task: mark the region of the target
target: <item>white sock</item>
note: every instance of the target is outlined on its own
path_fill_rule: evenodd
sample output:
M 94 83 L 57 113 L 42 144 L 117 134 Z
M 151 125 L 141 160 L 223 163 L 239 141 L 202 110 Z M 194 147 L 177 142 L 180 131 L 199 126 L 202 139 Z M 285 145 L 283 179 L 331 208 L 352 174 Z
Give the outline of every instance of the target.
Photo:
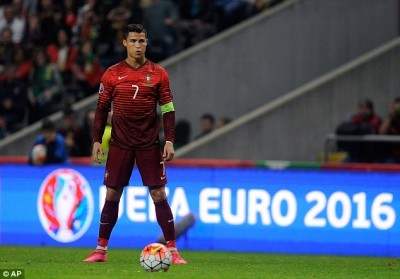
M 96 249 L 97 250 L 107 251 L 108 246 L 102 247 L 104 246 L 97 246 Z

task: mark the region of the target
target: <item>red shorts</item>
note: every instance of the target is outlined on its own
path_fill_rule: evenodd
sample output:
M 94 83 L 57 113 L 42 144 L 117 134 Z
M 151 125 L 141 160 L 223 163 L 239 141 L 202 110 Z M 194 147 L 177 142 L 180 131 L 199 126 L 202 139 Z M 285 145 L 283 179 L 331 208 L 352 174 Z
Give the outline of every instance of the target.
M 141 150 L 137 151 L 121 149 L 115 146 L 110 145 L 106 167 L 104 182 L 105 185 L 111 187 L 121 187 L 129 185 L 129 181 L 132 174 L 136 159 L 136 164 L 142 179 L 143 185 L 148 186 L 161 186 L 167 183 L 166 173 L 164 161 L 161 150 L 159 148 L 148 150 Z

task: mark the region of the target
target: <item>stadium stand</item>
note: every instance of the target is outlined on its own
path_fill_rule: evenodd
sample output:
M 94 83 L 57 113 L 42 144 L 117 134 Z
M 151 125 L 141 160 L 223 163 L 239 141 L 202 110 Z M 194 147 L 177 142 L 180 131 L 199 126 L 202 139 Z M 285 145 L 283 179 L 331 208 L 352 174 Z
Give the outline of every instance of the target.
M 239 118 L 282 97 L 289 92 L 386 43 L 398 35 L 398 1 L 392 0 L 378 1 L 343 1 L 287 0 L 272 9 L 268 9 L 227 28 L 211 37 L 161 62 L 170 73 L 171 81 L 176 97 L 176 106 L 179 111 L 179 117 L 188 120 L 193 130 L 191 135 L 199 134 L 198 118 L 206 111 L 214 112 L 217 117 L 229 117 L 233 121 L 220 130 L 216 130 L 214 136 L 220 136 L 238 124 L 248 125 Z M 231 156 L 244 159 L 248 156 L 258 156 L 273 159 L 277 157 L 284 159 L 291 156 L 298 158 L 315 158 L 315 152 L 309 145 L 315 145 L 316 140 L 323 142 L 324 137 L 328 132 L 316 137 L 316 133 L 309 135 L 315 141 L 302 141 L 298 144 L 305 149 L 297 149 L 294 154 L 291 149 L 283 151 L 280 146 L 274 150 L 279 156 L 265 147 L 280 142 L 282 138 L 289 139 L 294 137 L 290 134 L 298 130 L 287 130 L 280 132 L 278 141 L 273 137 L 255 136 L 250 139 L 261 139 L 262 144 L 249 143 L 254 147 L 258 146 L 260 150 L 253 154 L 248 154 L 241 145 L 236 148 L 241 152 L 234 154 L 224 148 L 219 149 L 224 155 L 212 148 L 213 156 L 224 158 Z M 12 145 L 24 146 L 23 140 L 38 129 L 33 125 L 23 133 L 0 144 L 1 155 L 14 154 L 24 149 L 15 150 Z M 74 104 L 74 109 L 83 110 L 87 109 L 95 104 L 96 96 L 90 96 Z M 325 113 L 333 113 L 332 109 L 338 109 L 334 115 L 345 115 L 346 106 L 341 106 L 334 103 L 335 107 Z M 197 145 L 209 145 L 213 142 L 207 137 L 193 143 Z M 195 156 L 199 153 L 185 153 L 183 148 L 180 156 Z M 293 106 L 302 107 L 302 102 L 293 98 Z M 302 114 L 297 114 L 297 120 L 301 123 L 306 117 Z M 260 121 L 257 125 L 268 127 L 271 122 Z M 237 142 L 250 142 L 248 138 L 238 137 Z M 384 101 L 377 100 L 377 108 L 384 106 Z M 248 65 L 257 65 L 257 71 L 252 70 Z M 102 51 L 107 50 L 106 46 L 100 44 Z M 52 116 L 59 119 L 61 115 L 56 113 Z M 387 94 L 394 95 L 392 88 Z M 192 108 L 196 103 L 196 111 Z M 220 140 L 228 140 L 225 136 Z M 282 105 L 278 110 L 285 109 Z

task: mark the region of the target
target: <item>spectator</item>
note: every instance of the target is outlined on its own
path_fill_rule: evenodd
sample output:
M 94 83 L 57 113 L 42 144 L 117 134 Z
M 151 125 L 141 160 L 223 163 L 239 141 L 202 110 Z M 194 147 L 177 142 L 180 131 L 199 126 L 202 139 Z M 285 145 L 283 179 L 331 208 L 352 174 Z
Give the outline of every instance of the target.
M 38 15 L 34 14 L 34 15 L 29 16 L 26 28 L 25 29 L 24 40 L 23 38 L 24 44 L 23 42 L 24 47 L 28 50 L 32 50 L 36 47 L 42 47 L 46 44 L 44 43 L 45 37 L 44 32 L 41 27 L 40 17 Z
M 42 32 L 43 32 L 43 45 L 46 46 L 50 44 L 58 42 L 57 41 L 57 34 L 58 26 L 56 25 L 55 18 L 57 18 L 57 15 L 55 17 L 53 14 L 54 11 L 57 13 L 53 4 L 53 0 L 40 0 L 39 3 L 37 10 L 37 13 L 39 16 L 40 23 Z
M 124 58 L 125 56 L 124 48 L 122 44 L 123 36 L 123 32 L 124 22 L 128 21 L 131 14 L 129 10 L 122 6 L 118 6 L 114 8 L 109 6 L 110 9 L 106 15 L 105 19 L 100 21 L 98 31 L 99 35 L 96 41 L 96 52 L 103 67 L 106 68 L 116 63 Z
M 97 10 L 98 5 L 96 2 L 96 0 L 86 0 L 84 4 L 78 8 L 77 17 L 76 21 L 77 20 L 76 24 L 74 28 L 78 28 L 79 29 L 82 23 L 83 19 L 85 13 L 90 10 L 97 14 L 96 12 L 98 9 Z M 75 29 L 74 31 L 76 31 Z
M 157 62 L 170 56 L 176 52 L 175 46 L 176 36 L 176 25 L 179 18 L 177 6 L 171 0 L 151 0 L 151 4 L 144 9 L 144 19 L 143 24 L 149 35 L 149 43 L 147 49 L 147 56 L 151 61 Z
M 34 15 L 37 15 L 39 2 L 41 0 L 23 0 L 23 7 L 25 14 L 26 12 L 26 17 L 30 17 Z
M 358 112 L 351 116 L 350 121 L 346 121 L 339 126 L 339 133 L 358 135 L 367 134 L 377 134 L 381 123 L 381 118 L 375 113 L 374 109 L 374 105 L 372 101 L 368 99 L 364 99 L 359 102 L 358 107 Z
M 64 137 L 67 150 L 69 157 L 78 157 L 83 156 L 81 150 L 82 146 L 81 143 L 82 135 L 82 131 L 80 127 L 76 125 L 77 121 L 77 114 L 72 108 L 68 106 L 63 110 L 62 125 L 58 128 L 58 132 Z
M 99 10 L 100 1 L 92 0 L 86 0 L 82 6 L 78 7 L 77 12 L 76 24 L 73 26 L 72 30 L 74 39 L 74 43 L 78 43 L 82 40 L 87 40 L 89 36 L 92 40 L 94 35 L 97 37 L 99 28 L 96 26 L 98 21 L 99 25 L 100 24 L 105 21 L 100 17 Z M 90 30 L 92 30 L 93 34 L 90 34 Z
M 238 23 L 246 18 L 246 14 L 248 10 L 248 7 L 246 2 L 242 0 L 215 0 L 214 7 L 216 15 L 216 27 L 218 32 L 225 30 L 233 25 Z
M 142 23 L 143 21 L 143 10 L 141 4 L 142 0 L 122 0 L 121 2 L 121 6 L 126 8 L 129 9 L 130 13 L 130 17 L 128 20 L 128 22 L 135 22 Z
M 29 1 L 27 0 L 12 0 L 11 3 L 12 1 L 11 5 L 13 6 L 15 15 L 16 17 L 24 20 L 25 22 L 28 15 L 28 12 L 25 6 L 25 3 L 23 3 Z
M 375 112 L 373 102 L 367 98 L 359 102 L 358 106 L 358 110 L 350 119 L 345 121 L 338 126 L 336 130 L 336 134 L 341 135 L 358 135 L 377 134 L 381 123 L 381 119 Z M 377 160 L 377 146 L 375 143 L 357 142 L 339 142 L 338 147 L 339 149 L 347 152 L 349 154 L 345 161 L 352 162 L 373 162 Z
M 59 38 L 58 39 L 58 34 L 59 30 L 65 30 L 69 36 L 67 37 L 71 37 L 72 32 L 71 28 L 67 25 L 65 9 L 63 8 L 62 1 L 60 0 L 59 1 L 55 1 L 52 8 L 52 17 L 53 27 L 51 30 L 55 36 L 53 37 L 57 40 L 52 41 L 52 43 L 57 43 Z M 59 2 L 61 3 L 56 3 Z
M 22 126 L 25 115 L 25 106 L 27 98 L 27 89 L 24 82 L 17 77 L 16 67 L 13 65 L 8 65 L 5 69 L 5 80 L 0 82 L 0 117 L 4 122 L 5 126 L 3 132 L 7 133 L 11 133 L 16 131 Z
M 37 49 L 33 55 L 33 65 L 29 74 L 30 89 L 28 93 L 28 123 L 31 124 L 52 113 L 59 108 L 62 102 L 62 97 L 63 87 L 61 75 L 55 65 L 50 63 L 45 51 L 41 49 Z
M 0 30 L 2 30 L 7 27 L 11 29 L 12 31 L 12 42 L 15 44 L 19 44 L 22 40 L 24 35 L 24 31 L 26 23 L 24 18 L 21 18 L 16 15 L 16 13 L 15 9 L 13 5 L 7 5 L 1 10 L 0 11 Z
M 214 28 L 213 19 L 214 21 L 213 0 L 179 0 L 178 3 L 180 18 L 179 22 L 180 38 L 183 42 L 182 43 L 182 48 L 186 48 L 191 46 L 201 41 L 210 36 L 215 32 Z
M 95 41 L 98 39 L 99 35 L 99 21 L 100 19 L 95 12 L 95 11 L 90 9 L 90 10 L 85 11 L 82 15 L 82 21 L 78 28 L 74 28 L 76 29 L 76 33 L 74 41 L 80 44 L 85 41 L 92 40 L 90 41 Z
M 124 36 L 124 28 L 128 22 L 129 18 L 131 17 L 131 13 L 129 9 L 123 6 L 117 6 L 109 11 L 106 17 L 108 28 L 104 26 L 102 27 L 107 29 L 110 34 L 106 37 L 103 36 L 102 41 L 107 41 L 107 58 L 105 62 L 105 66 L 108 67 L 112 65 L 125 58 L 126 54 L 126 50 L 122 44 Z
M 178 148 L 189 143 L 190 139 L 191 129 L 190 123 L 188 121 L 184 120 L 181 120 L 177 122 L 175 129 L 175 133 L 174 148 Z
M 68 25 L 69 30 L 73 30 L 72 29 L 75 25 L 77 22 L 77 18 L 78 8 L 77 1 L 73 0 L 63 0 L 63 7 L 65 11 L 65 23 L 67 27 Z
M 72 66 L 78 54 L 78 49 L 74 46 L 70 44 L 70 37 L 66 29 L 59 29 L 57 33 L 57 43 L 50 44 L 47 48 L 47 52 L 51 63 L 55 64 L 58 70 L 61 74 L 64 84 L 70 84 L 72 81 Z
M 285 0 L 246 0 L 247 4 L 247 17 L 249 17 L 259 13 L 272 7 L 284 1 Z
M 27 56 L 26 52 L 24 48 L 20 46 L 14 47 L 13 58 L 16 68 L 17 77 L 20 79 L 26 84 L 28 83 L 28 78 L 30 70 L 32 66 L 32 62 Z
M 67 150 L 64 139 L 62 135 L 56 132 L 56 128 L 53 122 L 45 118 L 42 123 L 41 133 L 35 140 L 32 146 L 29 156 L 29 163 L 33 165 L 50 164 L 63 164 L 68 163 L 68 157 Z M 36 160 L 34 155 L 32 152 L 37 145 L 44 145 L 46 152 L 45 156 L 42 161 Z
M 78 92 L 75 92 L 73 98 L 76 100 L 78 100 L 96 93 L 100 85 L 101 77 L 104 71 L 103 68 L 93 50 L 93 46 L 91 41 L 84 41 L 76 59 L 72 66 L 73 82 L 76 86 Z M 70 96 L 70 92 L 67 94 Z
M 269 7 L 269 0 L 247 0 L 248 4 L 248 8 L 247 12 L 248 16 L 256 15 L 257 14 L 265 10 Z
M 383 121 L 379 129 L 379 134 L 386 135 L 400 135 L 400 97 L 396 97 L 393 102 L 389 109 L 389 112 L 387 116 Z M 400 143 L 385 143 L 384 147 L 382 146 L 382 159 L 384 163 L 400 163 Z
M 81 152 L 82 151 L 81 155 L 84 156 L 91 156 L 92 154 L 92 142 L 93 138 L 92 134 L 93 128 L 94 123 L 95 111 L 94 109 L 90 109 L 88 110 L 87 110 L 84 116 L 82 127 Z
M 121 4 L 113 8 L 109 11 L 107 15 L 107 19 L 115 24 L 122 24 L 126 22 L 131 18 L 131 14 L 130 7 Z
M 203 136 L 208 134 L 214 130 L 215 120 L 214 116 L 212 114 L 208 113 L 205 114 L 201 116 L 201 133 L 198 135 L 197 135 L 195 139 L 197 139 Z
M 12 31 L 10 28 L 6 27 L 0 31 L 0 74 L 6 64 L 11 64 L 13 63 L 12 59 L 13 55 L 13 51 L 15 46 L 12 41 Z
M 231 119 L 227 117 L 223 117 L 223 118 L 218 119 L 215 124 L 216 128 L 220 128 L 231 122 Z

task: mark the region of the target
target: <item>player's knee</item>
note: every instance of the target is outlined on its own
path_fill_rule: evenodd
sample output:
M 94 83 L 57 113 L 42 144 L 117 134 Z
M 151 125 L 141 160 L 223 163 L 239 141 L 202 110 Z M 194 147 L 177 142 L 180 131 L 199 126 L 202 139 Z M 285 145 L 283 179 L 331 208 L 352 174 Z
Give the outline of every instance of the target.
M 150 194 L 152 199 L 154 203 L 158 203 L 166 199 L 167 198 L 166 196 L 165 187 L 163 186 L 159 186 L 161 187 L 149 187 Z
M 119 201 L 121 197 L 123 191 L 123 187 L 107 187 L 106 198 L 106 200 L 113 201 Z

